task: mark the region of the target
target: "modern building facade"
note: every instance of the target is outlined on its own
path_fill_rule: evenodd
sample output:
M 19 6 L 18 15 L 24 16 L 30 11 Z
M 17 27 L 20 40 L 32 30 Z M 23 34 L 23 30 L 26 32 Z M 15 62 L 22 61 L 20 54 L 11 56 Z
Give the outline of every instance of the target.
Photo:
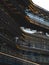
M 44 10 L 44 9 L 38 7 L 33 4 L 31 0 L 21 0 L 23 1 L 19 0 L 18 1 L 16 0 L 0 0 L 0 64 L 2 65 L 6 64 L 4 65 L 49 65 L 49 12 Z M 24 30 L 22 29 L 21 28 L 21 27 L 25 27 L 24 28 Z M 25 30 L 26 30 L 29 32 L 23 31 Z M 35 32 L 33 34 L 33 31 L 37 31 Z M 29 33 L 30 30 L 31 33 Z

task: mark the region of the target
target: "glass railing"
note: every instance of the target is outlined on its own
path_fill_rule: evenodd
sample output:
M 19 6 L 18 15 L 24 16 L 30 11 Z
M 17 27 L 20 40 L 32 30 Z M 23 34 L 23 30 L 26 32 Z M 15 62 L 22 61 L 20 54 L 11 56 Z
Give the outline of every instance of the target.
M 25 52 L 25 51 L 21 51 L 20 49 L 19 52 L 17 50 L 18 54 L 20 54 L 23 59 L 26 59 L 31 61 L 34 61 L 34 62 L 43 62 L 43 63 L 49 63 L 49 56 L 43 55 L 39 53 L 34 53 L 34 52 L 27 52 L 27 51 Z M 20 53 L 19 53 L 20 52 Z
M 36 15 L 30 11 L 29 13 L 29 10 L 25 10 L 26 15 L 31 19 L 39 23 L 49 26 L 49 20 L 47 20 L 44 18 L 37 15 Z
M 46 40 L 39 38 L 39 39 L 35 37 L 36 38 L 32 37 L 32 39 L 28 37 L 28 40 L 27 38 L 23 38 L 21 41 L 20 39 L 17 41 L 19 46 L 27 47 L 28 48 L 33 48 L 31 49 L 35 48 L 33 49 L 39 49 L 40 51 L 40 49 L 44 51 L 49 51 L 49 41 L 47 40 Z

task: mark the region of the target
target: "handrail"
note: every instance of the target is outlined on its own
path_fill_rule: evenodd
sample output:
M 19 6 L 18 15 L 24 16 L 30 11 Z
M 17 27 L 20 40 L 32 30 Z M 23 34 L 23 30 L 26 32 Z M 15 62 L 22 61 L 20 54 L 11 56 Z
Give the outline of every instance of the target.
M 20 60 L 20 61 L 32 64 L 39 65 L 40 65 L 40 64 L 33 62 L 32 62 L 28 60 L 23 59 L 18 57 L 13 56 L 2 52 L 0 52 L 0 54 L 5 56 L 9 57 Z

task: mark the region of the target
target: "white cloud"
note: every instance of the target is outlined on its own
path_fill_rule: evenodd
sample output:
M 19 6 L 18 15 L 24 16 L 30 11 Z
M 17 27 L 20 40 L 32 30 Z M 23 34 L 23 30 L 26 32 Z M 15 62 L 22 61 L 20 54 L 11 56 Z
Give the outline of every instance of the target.
M 49 0 L 32 0 L 35 4 L 49 11 Z

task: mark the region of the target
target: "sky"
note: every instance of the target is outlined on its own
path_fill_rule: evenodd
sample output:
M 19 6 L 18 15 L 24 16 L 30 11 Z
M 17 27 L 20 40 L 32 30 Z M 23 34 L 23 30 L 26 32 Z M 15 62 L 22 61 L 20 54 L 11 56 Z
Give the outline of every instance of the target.
M 49 11 L 49 0 L 32 0 L 33 2 L 34 3 L 39 6 L 43 8 L 48 11 Z

